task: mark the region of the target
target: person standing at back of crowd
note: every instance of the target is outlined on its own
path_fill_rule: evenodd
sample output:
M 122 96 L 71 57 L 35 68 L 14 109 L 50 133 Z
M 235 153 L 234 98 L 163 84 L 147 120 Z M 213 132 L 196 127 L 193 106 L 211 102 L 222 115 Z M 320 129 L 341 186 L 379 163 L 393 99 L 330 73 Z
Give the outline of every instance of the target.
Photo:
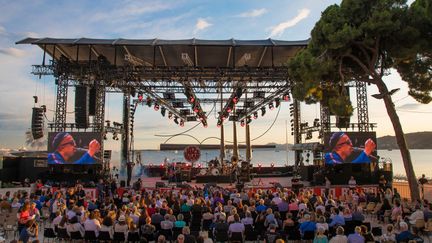
M 426 177 L 425 178 L 425 174 L 422 174 L 422 176 L 419 180 L 419 183 L 421 188 L 422 196 L 422 200 L 424 200 L 424 185 L 428 183 L 428 181 Z

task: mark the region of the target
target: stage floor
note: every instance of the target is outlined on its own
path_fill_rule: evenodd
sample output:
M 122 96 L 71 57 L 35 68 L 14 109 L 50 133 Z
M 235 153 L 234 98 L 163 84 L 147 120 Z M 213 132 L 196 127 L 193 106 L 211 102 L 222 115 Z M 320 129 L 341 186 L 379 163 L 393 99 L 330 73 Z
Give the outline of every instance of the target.
M 292 187 L 291 181 L 292 177 L 264 177 L 262 178 L 255 178 L 249 182 L 245 182 L 245 188 L 252 188 L 256 187 L 263 188 L 269 188 L 274 187 L 274 183 L 279 183 L 283 187 Z M 178 184 L 174 182 L 168 184 L 168 180 L 163 180 L 159 177 L 141 177 L 142 183 L 143 188 L 155 188 L 156 182 L 164 182 L 168 187 L 172 187 Z M 192 180 L 191 182 L 184 182 L 193 187 L 203 187 L 206 183 L 196 183 L 196 180 Z M 228 188 L 235 188 L 235 183 L 217 183 L 218 186 Z M 304 187 L 310 186 L 310 182 L 302 181 Z M 131 182 L 133 183 L 135 181 L 135 180 Z

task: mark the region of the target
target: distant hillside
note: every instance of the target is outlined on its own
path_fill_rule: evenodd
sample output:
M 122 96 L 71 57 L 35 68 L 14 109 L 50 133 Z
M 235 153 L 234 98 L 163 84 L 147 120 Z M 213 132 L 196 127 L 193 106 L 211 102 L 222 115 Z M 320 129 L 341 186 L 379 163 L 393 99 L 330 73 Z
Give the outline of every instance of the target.
M 405 134 L 405 137 L 407 141 L 408 147 L 411 149 L 432 149 L 432 132 L 417 132 L 415 133 L 409 133 Z M 395 136 L 383 136 L 385 137 L 381 137 L 377 138 L 378 148 L 379 149 L 398 149 Z

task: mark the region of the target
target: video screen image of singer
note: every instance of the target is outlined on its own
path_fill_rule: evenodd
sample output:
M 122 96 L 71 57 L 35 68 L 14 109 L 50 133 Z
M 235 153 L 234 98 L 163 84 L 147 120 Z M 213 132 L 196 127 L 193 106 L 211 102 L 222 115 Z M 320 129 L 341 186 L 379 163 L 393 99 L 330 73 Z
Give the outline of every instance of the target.
M 48 135 L 48 154 L 47 158 L 50 165 L 63 164 L 72 164 L 85 165 L 98 163 L 102 163 L 101 159 L 100 144 L 101 138 L 101 134 L 96 132 L 50 132 Z
M 366 163 L 377 162 L 377 153 L 376 149 L 377 147 L 376 136 L 376 132 L 346 132 L 340 131 L 336 132 L 328 133 L 324 135 L 325 141 L 325 155 L 324 157 L 326 165 L 331 165 L 347 163 Z

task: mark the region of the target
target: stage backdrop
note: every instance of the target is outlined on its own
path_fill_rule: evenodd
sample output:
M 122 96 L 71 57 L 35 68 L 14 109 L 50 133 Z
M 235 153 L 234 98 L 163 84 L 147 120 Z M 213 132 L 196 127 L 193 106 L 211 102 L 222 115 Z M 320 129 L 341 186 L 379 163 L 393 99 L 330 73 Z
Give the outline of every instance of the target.
M 59 132 L 50 132 L 48 135 L 48 164 L 52 165 L 55 164 L 74 164 L 81 165 L 98 164 L 102 163 L 101 156 L 101 151 L 97 152 L 92 158 L 87 152 L 89 147 L 89 143 L 94 139 L 100 143 L 102 138 L 101 134 L 97 132 L 67 132 L 74 138 L 75 144 L 75 150 L 73 147 L 74 145 L 71 143 L 66 145 L 66 148 L 58 148 L 60 147 L 55 148 L 54 140 Z M 66 150 L 64 152 L 69 154 L 71 157 L 66 160 L 61 156 L 59 152 L 62 149 Z
M 352 145 L 353 149 L 349 156 L 342 163 L 349 163 L 354 162 L 358 159 L 362 152 L 365 146 L 365 142 L 369 139 L 371 139 L 377 144 L 376 136 L 376 132 L 343 132 L 350 138 Z M 324 144 L 325 148 L 324 148 L 326 163 L 328 163 L 327 159 L 333 156 L 329 156 L 332 152 L 335 153 L 333 149 L 330 144 L 330 139 L 335 132 L 331 132 L 333 133 L 328 133 L 324 134 Z M 376 148 L 369 157 L 370 161 L 362 161 L 365 162 L 377 162 L 378 158 Z

